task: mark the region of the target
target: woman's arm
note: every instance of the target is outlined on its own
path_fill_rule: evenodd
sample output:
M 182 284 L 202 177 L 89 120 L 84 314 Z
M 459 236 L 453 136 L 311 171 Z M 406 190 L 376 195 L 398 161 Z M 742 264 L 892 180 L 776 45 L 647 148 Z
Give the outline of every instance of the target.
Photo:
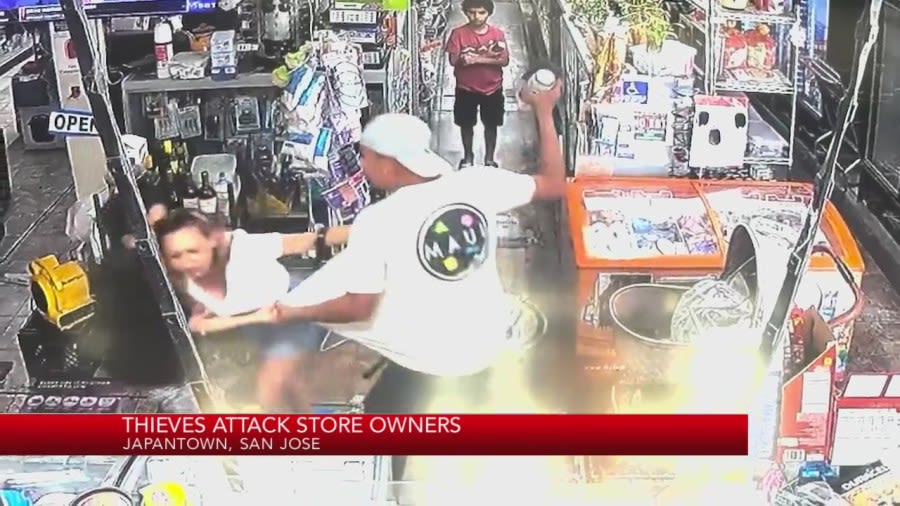
M 282 256 L 300 255 L 304 254 L 315 249 L 317 236 L 316 232 L 306 232 L 308 233 L 290 234 L 282 234 Z M 347 243 L 350 231 L 350 226 L 344 225 L 329 228 L 326 233 L 325 240 L 327 246 L 339 246 Z
M 209 333 L 221 332 L 249 325 L 271 323 L 276 320 L 275 306 L 263 308 L 254 312 L 241 315 L 229 316 L 214 316 L 207 314 L 200 314 L 191 317 L 189 324 L 190 330 L 204 336 Z

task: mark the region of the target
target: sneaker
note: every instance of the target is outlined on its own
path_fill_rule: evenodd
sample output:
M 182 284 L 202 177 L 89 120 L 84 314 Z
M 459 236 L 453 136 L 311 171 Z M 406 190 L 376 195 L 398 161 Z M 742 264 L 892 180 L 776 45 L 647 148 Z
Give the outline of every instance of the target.
M 486 167 L 499 168 L 499 166 L 497 162 L 493 160 L 485 160 L 484 165 Z

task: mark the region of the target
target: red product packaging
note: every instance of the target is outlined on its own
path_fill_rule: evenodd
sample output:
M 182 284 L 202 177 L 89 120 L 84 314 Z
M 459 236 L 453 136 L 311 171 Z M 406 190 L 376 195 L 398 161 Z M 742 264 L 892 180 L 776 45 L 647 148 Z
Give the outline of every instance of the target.
M 793 373 L 784 380 L 782 391 L 780 424 L 776 448 L 776 461 L 789 469 L 806 461 L 824 461 L 829 454 L 835 389 L 834 374 L 837 355 L 833 335 L 827 324 L 814 309 L 808 309 L 803 315 L 795 314 L 791 316 L 799 327 L 793 331 L 802 337 L 805 359 L 801 362 L 794 361 Z
M 731 70 L 743 68 L 747 65 L 748 55 L 746 38 L 743 33 L 733 27 L 725 29 L 724 47 L 722 55 L 722 67 L 726 70 Z
M 771 70 L 775 67 L 776 57 L 776 45 L 774 40 L 770 34 L 770 29 L 767 25 L 763 24 L 758 26 L 754 30 L 749 30 L 744 33 L 744 40 L 746 47 L 746 61 L 747 67 L 762 70 Z

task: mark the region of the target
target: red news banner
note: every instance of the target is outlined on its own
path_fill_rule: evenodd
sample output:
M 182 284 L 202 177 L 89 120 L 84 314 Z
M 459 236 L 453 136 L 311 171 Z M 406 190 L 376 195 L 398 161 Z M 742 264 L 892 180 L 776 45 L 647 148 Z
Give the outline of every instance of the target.
M 331 455 L 717 455 L 746 455 L 748 448 L 748 424 L 746 415 L 125 415 L 12 414 L 0 416 L 0 430 L 5 436 L 0 443 L 0 455 L 286 455 L 308 454 Z

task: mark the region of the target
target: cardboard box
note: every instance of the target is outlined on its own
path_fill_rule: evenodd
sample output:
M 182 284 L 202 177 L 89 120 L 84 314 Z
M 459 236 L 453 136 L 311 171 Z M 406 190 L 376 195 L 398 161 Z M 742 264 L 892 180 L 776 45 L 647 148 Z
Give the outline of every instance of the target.
M 794 475 L 804 462 L 826 461 L 830 453 L 830 439 L 834 409 L 835 385 L 836 347 L 832 332 L 817 311 L 809 308 L 799 319 L 794 334 L 798 337 L 803 350 L 800 361 L 794 361 L 793 371 L 787 371 L 782 388 L 779 426 L 775 457 L 776 462 L 784 467 L 788 475 Z

